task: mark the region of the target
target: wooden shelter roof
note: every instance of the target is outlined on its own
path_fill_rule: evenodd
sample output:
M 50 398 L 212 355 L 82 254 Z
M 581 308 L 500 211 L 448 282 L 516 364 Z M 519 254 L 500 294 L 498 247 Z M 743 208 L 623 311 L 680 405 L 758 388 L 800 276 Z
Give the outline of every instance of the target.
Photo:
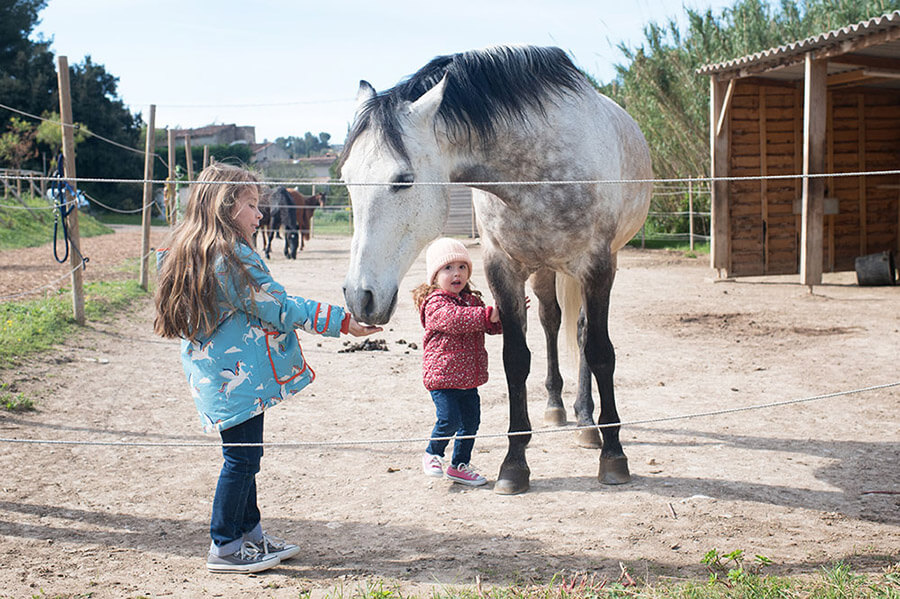
M 805 56 L 811 53 L 814 59 L 828 59 L 828 86 L 851 85 L 860 85 L 895 88 L 900 89 L 900 10 L 878 17 L 787 44 L 723 62 L 705 65 L 697 70 L 698 74 L 711 75 L 722 81 L 753 76 L 763 76 L 767 79 L 790 81 L 803 80 Z

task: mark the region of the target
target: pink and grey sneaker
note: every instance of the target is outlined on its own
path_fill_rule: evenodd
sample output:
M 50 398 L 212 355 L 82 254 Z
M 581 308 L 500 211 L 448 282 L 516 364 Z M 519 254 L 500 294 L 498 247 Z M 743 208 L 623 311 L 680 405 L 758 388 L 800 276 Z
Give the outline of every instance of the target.
M 471 486 L 480 486 L 486 484 L 487 480 L 475 471 L 473 467 L 469 464 L 460 464 L 455 467 L 451 465 L 447 469 L 445 474 L 447 478 L 455 482 Z
M 441 478 L 444 474 L 441 457 L 426 452 L 423 456 L 422 461 L 422 468 L 425 475 Z

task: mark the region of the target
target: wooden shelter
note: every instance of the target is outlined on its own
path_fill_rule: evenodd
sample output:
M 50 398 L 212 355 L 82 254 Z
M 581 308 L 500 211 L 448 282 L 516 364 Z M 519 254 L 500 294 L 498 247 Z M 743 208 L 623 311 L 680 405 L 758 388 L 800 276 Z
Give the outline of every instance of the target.
M 900 110 L 900 11 L 727 62 L 703 66 L 698 72 L 710 76 L 710 122 L 711 176 L 729 178 L 712 184 L 711 265 L 722 275 L 800 274 L 800 282 L 809 286 L 822 283 L 822 272 L 853 270 L 856 257 L 900 249 L 900 174 Z M 875 173 L 887 171 L 896 173 L 844 176 L 843 173 Z

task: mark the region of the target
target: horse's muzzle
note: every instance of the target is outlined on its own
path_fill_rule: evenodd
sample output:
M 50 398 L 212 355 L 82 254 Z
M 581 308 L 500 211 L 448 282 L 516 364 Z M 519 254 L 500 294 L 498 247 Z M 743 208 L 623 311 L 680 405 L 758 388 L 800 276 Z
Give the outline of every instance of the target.
M 387 324 L 396 307 L 398 292 L 396 286 L 389 297 L 384 293 L 380 294 L 370 288 L 345 285 L 343 289 L 346 304 L 348 309 L 358 321 L 368 324 L 376 325 Z

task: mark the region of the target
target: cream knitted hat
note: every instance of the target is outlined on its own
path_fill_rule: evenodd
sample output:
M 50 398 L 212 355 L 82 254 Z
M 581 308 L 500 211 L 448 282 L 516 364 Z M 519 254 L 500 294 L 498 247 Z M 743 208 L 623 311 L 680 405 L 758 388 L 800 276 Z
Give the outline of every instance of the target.
M 455 239 L 449 238 L 440 238 L 432 243 L 428 248 L 426 252 L 426 257 L 427 281 L 429 285 L 434 283 L 435 276 L 439 270 L 448 264 L 459 261 L 467 263 L 469 269 L 470 277 L 472 270 L 472 262 L 468 252 L 463 243 Z

